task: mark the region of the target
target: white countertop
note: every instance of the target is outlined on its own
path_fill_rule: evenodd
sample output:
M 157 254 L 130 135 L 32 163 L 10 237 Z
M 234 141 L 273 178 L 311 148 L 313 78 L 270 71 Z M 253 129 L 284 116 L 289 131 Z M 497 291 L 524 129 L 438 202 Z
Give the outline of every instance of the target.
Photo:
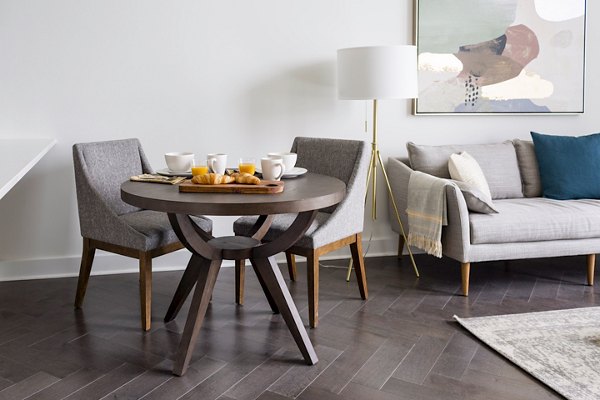
M 56 140 L 52 138 L 0 138 L 0 199 L 2 199 L 6 194 L 55 144 Z

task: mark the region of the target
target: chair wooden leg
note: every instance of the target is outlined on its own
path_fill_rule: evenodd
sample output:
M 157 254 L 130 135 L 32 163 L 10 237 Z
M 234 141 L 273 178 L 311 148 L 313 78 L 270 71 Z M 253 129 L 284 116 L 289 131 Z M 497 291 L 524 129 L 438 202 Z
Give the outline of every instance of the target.
M 152 287 L 152 258 L 149 252 L 139 252 L 139 266 L 140 274 L 139 278 L 140 290 L 141 319 L 142 329 L 147 332 L 151 327 L 151 309 Z
M 587 257 L 587 284 L 591 286 L 595 285 L 594 284 L 594 280 L 595 262 L 595 258 L 596 258 L 595 254 L 589 254 Z
M 288 251 L 285 252 L 288 269 L 291 282 L 292 281 L 296 281 L 296 268 L 295 255 L 288 250 Z
M 318 308 L 319 286 L 319 257 L 316 252 L 316 250 L 312 250 L 311 253 L 307 258 L 307 277 L 308 291 L 309 313 L 309 322 L 311 328 L 316 328 L 318 324 Z
M 398 250 L 397 257 L 400 258 L 402 258 L 403 254 L 403 250 L 405 245 L 405 240 L 403 235 L 399 233 Z
M 362 299 L 365 300 L 368 298 L 368 290 L 367 286 L 366 273 L 365 269 L 363 256 L 362 251 L 362 236 L 359 232 L 359 234 L 355 235 L 355 242 L 350 244 L 350 248 L 355 271 L 360 293 Z
M 83 246 L 78 283 L 76 295 L 74 304 L 75 308 L 81 308 L 83 302 L 87 287 L 95 253 L 95 248 L 92 244 L 90 239 L 86 238 L 83 238 Z
M 245 260 L 235 260 L 235 300 L 236 304 L 243 305 L 244 297 L 245 275 Z
M 461 263 L 461 271 L 462 291 L 464 296 L 468 296 L 469 288 L 470 267 L 470 263 L 468 262 L 466 263 Z

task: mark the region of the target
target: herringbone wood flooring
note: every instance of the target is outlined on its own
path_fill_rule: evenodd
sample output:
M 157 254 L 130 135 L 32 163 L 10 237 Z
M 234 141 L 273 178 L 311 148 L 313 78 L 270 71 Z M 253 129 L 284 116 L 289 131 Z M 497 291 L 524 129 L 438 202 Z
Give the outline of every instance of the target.
M 580 257 L 473 264 L 470 297 L 459 296 L 459 265 L 453 261 L 417 256 L 422 278 L 416 279 L 407 260 L 403 264 L 394 257 L 366 259 L 370 298 L 361 302 L 355 280 L 345 283 L 345 261 L 325 263 L 339 267 L 321 268 L 320 325 L 309 333 L 321 361 L 313 367 L 305 366 L 280 316 L 272 314 L 252 271 L 248 269 L 245 306 L 235 306 L 233 268 L 222 269 L 189 372 L 180 379 L 169 374 L 187 311 L 187 304 L 175 322 L 164 325 L 162 319 L 181 274 L 176 272 L 154 274 L 153 329 L 146 334 L 140 331 L 136 274 L 91 277 L 83 310 L 75 311 L 72 306 L 76 284 L 75 278 L 0 283 L 0 399 L 238 399 L 282 400 L 287 399 L 551 399 L 559 396 L 481 344 L 452 321 L 452 315 L 476 316 L 591 306 L 599 303 L 598 289 L 585 286 L 585 258 Z M 299 281 L 289 286 L 307 325 L 306 285 L 304 269 L 299 263 Z

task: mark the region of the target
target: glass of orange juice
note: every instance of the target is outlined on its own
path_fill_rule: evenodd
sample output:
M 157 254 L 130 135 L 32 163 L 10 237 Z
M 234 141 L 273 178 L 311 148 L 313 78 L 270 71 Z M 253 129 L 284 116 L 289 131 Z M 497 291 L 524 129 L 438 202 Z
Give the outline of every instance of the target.
M 191 169 L 192 175 L 193 176 L 199 175 L 203 175 L 208 173 L 208 166 L 202 164 L 198 165 L 194 163 Z
M 248 173 L 252 175 L 254 175 L 256 170 L 256 160 L 253 158 L 240 158 L 238 168 L 239 166 L 239 172 L 242 173 Z

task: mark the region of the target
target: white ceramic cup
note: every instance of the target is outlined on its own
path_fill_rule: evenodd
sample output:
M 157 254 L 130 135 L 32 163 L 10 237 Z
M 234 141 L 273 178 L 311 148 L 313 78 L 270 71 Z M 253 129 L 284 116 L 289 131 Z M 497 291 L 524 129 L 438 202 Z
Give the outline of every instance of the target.
M 262 175 L 265 180 L 279 181 L 285 172 L 285 166 L 282 158 L 266 157 L 261 159 L 261 171 Z
M 189 152 L 169 152 L 164 155 L 167 166 L 170 172 L 179 173 L 186 172 L 190 171 L 193 165 L 194 161 L 194 154 Z
M 210 172 L 221 174 L 225 174 L 227 163 L 227 155 L 220 153 L 207 154 L 207 164 L 209 168 Z
M 272 153 L 268 153 L 268 157 L 273 158 L 281 158 L 283 161 L 285 168 L 286 171 L 289 172 L 293 169 L 296 163 L 297 159 L 297 155 L 296 153 L 288 152 L 274 152 Z

